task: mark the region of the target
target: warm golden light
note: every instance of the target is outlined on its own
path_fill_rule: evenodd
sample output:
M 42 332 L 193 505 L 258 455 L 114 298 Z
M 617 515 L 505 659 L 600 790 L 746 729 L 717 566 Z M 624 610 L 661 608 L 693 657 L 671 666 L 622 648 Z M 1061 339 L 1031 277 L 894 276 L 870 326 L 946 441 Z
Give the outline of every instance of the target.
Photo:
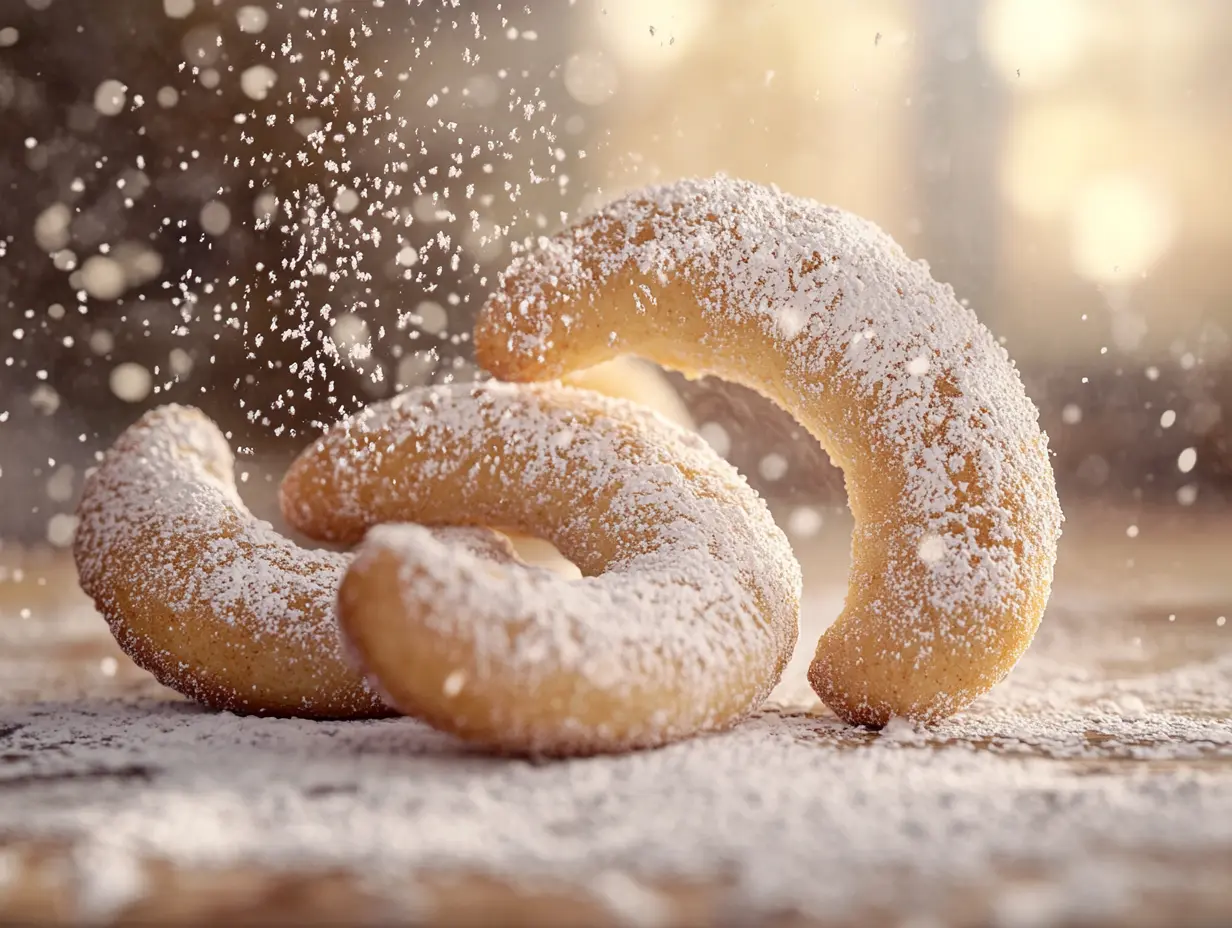
M 1009 129 L 1000 168 L 1001 192 L 1016 210 L 1034 219 L 1054 219 L 1063 216 L 1082 182 L 1119 154 L 1117 144 L 1122 134 L 1116 111 L 1091 99 L 1079 100 L 1052 100 L 1024 106 Z
M 605 6 L 598 30 L 608 47 L 621 64 L 637 70 L 657 70 L 678 62 L 711 21 L 714 12 L 712 0 L 623 0 Z
M 1071 236 L 1070 244 L 1071 260 L 1075 271 L 1086 279 L 1101 283 L 1125 282 L 1140 277 L 1166 252 L 1174 237 L 1176 225 L 1173 206 L 1166 190 L 1143 178 L 1126 174 L 1103 176 L 1086 185 L 1079 193 L 1070 214 Z
M 1067 74 L 1080 58 L 1090 34 L 1090 5 L 1082 0 L 991 0 L 981 21 L 981 42 L 990 62 L 1003 78 L 1018 87 L 1043 87 L 1054 83 Z

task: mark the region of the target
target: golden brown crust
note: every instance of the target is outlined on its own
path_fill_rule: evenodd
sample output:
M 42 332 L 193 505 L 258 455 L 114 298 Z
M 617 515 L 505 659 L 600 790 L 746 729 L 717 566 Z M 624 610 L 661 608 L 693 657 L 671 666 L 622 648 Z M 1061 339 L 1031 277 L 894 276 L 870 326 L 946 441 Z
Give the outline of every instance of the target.
M 801 576 L 789 546 L 761 499 L 703 441 L 640 406 L 557 385 L 526 387 L 492 384 L 421 389 L 373 407 L 330 430 L 294 462 L 282 484 L 283 511 L 289 522 L 310 536 L 347 542 L 366 537 L 341 587 L 338 612 L 346 640 L 378 688 L 399 709 L 490 748 L 519 753 L 584 754 L 646 747 L 729 726 L 760 705 L 778 680 L 796 641 Z M 585 577 L 575 581 L 518 563 L 480 560 L 419 526 L 381 523 L 496 525 L 546 538 L 577 565 Z
M 73 550 L 82 587 L 91 596 L 124 651 L 162 683 L 210 707 L 242 713 L 319 718 L 375 717 L 393 714 L 342 657 L 334 617 L 334 597 L 349 556 L 302 549 L 253 517 L 236 495 L 231 452 L 215 425 L 195 409 L 170 406 L 151 411 L 123 434 L 85 484 Z
M 1035 634 L 1048 597 L 1061 519 L 1046 443 L 1011 361 L 975 316 L 876 227 L 847 213 L 751 184 L 717 178 L 634 192 L 516 260 L 475 326 L 476 358 L 499 378 L 521 381 L 555 378 L 623 353 L 637 354 L 689 375 L 716 375 L 756 389 L 793 413 L 843 468 L 856 525 L 848 596 L 843 615 L 819 642 L 809 679 L 823 700 L 851 723 L 881 725 L 894 716 L 934 721 L 961 709 L 1008 673 Z

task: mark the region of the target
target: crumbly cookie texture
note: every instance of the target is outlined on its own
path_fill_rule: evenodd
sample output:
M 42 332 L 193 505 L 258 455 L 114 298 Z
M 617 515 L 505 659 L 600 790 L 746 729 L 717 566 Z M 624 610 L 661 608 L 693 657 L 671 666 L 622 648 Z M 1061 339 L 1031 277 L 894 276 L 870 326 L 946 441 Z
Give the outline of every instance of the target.
M 1062 519 L 1044 433 L 1009 356 L 971 311 L 876 225 L 849 213 L 752 183 L 715 176 L 631 193 L 516 258 L 476 324 L 475 342 L 478 361 L 503 380 L 553 379 L 624 353 L 639 355 L 691 376 L 714 375 L 754 388 L 789 410 L 821 443 L 844 471 L 855 526 L 848 598 L 841 618 L 821 639 L 809 675 L 816 692 L 849 722 L 881 726 L 896 716 L 930 722 L 959 711 L 1005 676 L 1030 644 L 1048 599 Z
M 367 537 L 342 584 L 338 607 L 343 634 L 371 679 L 397 708 L 487 747 L 522 753 L 585 754 L 653 746 L 733 725 L 758 707 L 778 681 L 798 636 L 800 568 L 765 504 L 738 473 L 697 436 L 642 406 L 559 385 L 488 384 L 420 388 L 374 406 L 331 429 L 292 464 L 281 486 L 286 519 L 309 536 L 349 543 Z M 584 575 L 572 580 L 546 570 L 477 558 L 412 523 L 486 524 L 550 540 Z
M 84 486 L 74 550 L 80 583 L 106 619 L 120 647 L 162 683 L 205 705 L 238 713 L 335 719 L 385 716 L 393 713 L 345 658 L 337 628 L 334 601 L 350 555 L 302 548 L 248 511 L 236 490 L 233 453 L 217 427 L 198 410 L 172 405 L 152 410 L 122 434 Z M 501 555 L 498 535 L 457 529 L 437 532 L 495 557 Z

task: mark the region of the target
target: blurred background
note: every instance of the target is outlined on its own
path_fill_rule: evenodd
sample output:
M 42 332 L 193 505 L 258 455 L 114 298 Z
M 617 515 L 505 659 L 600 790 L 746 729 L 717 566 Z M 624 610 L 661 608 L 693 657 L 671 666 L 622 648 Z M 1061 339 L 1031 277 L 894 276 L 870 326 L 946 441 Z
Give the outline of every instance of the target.
M 602 2 L 244 2 L 197 0 L 0 0 L 0 543 L 66 546 L 83 470 L 143 409 L 169 401 L 196 403 L 221 422 L 256 478 L 245 489 L 261 512 L 279 469 L 323 423 L 408 385 L 475 376 L 467 331 L 513 243 L 637 185 L 723 171 L 845 207 L 876 220 L 969 301 L 1016 358 L 1052 440 L 1063 504 L 1072 513 L 1116 513 L 1114 534 L 1134 538 L 1139 509 L 1183 520 L 1223 512 L 1231 486 L 1227 419 L 1232 311 L 1232 5 L 1222 0 L 954 0 L 748 3 L 737 0 L 610 0 Z M 760 398 L 728 385 L 671 378 L 700 429 L 780 510 L 794 536 L 810 536 L 845 506 L 841 481 L 810 438 Z

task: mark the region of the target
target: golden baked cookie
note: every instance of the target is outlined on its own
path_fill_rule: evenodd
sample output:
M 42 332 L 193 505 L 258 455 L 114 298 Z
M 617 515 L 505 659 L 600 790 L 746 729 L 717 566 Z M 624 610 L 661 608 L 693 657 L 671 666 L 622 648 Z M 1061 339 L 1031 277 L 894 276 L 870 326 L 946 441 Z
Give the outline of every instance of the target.
M 719 177 L 671 184 L 629 194 L 515 259 L 476 324 L 476 359 L 496 376 L 513 382 L 555 379 L 622 354 L 638 355 L 690 376 L 713 375 L 753 388 L 788 410 L 819 440 L 844 472 L 855 524 L 848 595 L 842 615 L 819 643 L 809 678 L 822 700 L 850 722 L 880 726 L 896 715 L 927 722 L 957 712 L 1006 675 L 1032 640 L 1048 599 L 1062 517 L 1039 418 L 1005 350 L 965 305 L 877 226 L 849 213 L 748 182 Z
M 83 589 L 92 597 L 124 652 L 164 684 L 210 707 L 242 713 L 319 718 L 359 718 L 394 714 L 343 657 L 335 614 L 337 590 L 350 555 L 302 548 L 250 514 L 237 493 L 232 451 L 216 426 L 199 411 L 180 405 L 153 409 L 123 433 L 85 483 L 73 551 Z M 458 529 L 440 533 L 488 558 L 513 559 L 507 543 L 493 532 Z
M 641 406 L 554 384 L 522 387 L 495 384 L 420 388 L 368 409 L 330 429 L 294 462 L 281 485 L 284 516 L 310 537 L 362 545 L 341 586 L 340 625 L 353 655 L 392 705 L 443 730 L 496 749 L 521 753 L 584 754 L 652 746 L 734 724 L 758 707 L 776 683 L 796 644 L 801 579 L 798 565 L 767 508 L 739 474 L 696 436 Z M 412 523 L 498 526 L 549 539 L 584 575 L 572 580 L 546 570 L 478 558 Z

